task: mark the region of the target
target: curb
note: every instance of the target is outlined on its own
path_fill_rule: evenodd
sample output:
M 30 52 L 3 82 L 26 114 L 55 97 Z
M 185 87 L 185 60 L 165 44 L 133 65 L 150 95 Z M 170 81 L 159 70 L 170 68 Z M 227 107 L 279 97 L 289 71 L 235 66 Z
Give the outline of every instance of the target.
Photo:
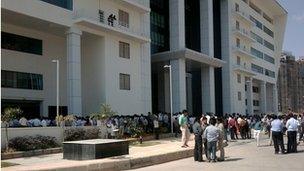
M 193 155 L 193 149 L 185 149 L 185 150 L 163 154 L 155 155 L 151 156 L 134 158 L 130 159 L 121 159 L 118 161 L 99 162 L 87 164 L 82 164 L 75 166 L 60 167 L 44 169 L 38 169 L 32 168 L 32 170 L 36 170 L 43 171 L 41 170 L 56 171 L 76 170 L 87 171 L 97 170 L 102 171 L 110 171 L 108 170 L 115 171 L 124 170 L 135 169 L 149 166 L 168 162 L 185 158 L 192 157 Z
M 3 160 L 16 158 L 27 157 L 42 155 L 53 154 L 57 153 L 61 153 L 62 151 L 62 147 L 60 147 L 56 148 L 42 149 L 27 151 L 20 151 L 9 153 L 1 153 L 1 159 Z

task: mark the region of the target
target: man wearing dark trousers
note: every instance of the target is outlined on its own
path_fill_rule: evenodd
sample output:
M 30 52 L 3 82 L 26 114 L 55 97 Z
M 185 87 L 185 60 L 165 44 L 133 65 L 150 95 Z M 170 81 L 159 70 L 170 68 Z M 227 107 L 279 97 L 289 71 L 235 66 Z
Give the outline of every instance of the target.
M 284 142 L 283 137 L 283 124 L 280 119 L 282 118 L 280 116 L 279 118 L 275 115 L 273 115 L 273 119 L 274 119 L 271 123 L 272 138 L 273 140 L 275 150 L 275 154 L 278 154 L 279 152 L 279 146 L 281 149 L 281 154 L 285 154 Z
M 207 120 L 207 119 L 204 115 L 201 119 L 201 123 L 202 131 L 203 133 L 208 125 Z M 207 140 L 204 139 L 203 142 L 204 148 L 204 152 L 206 156 L 207 160 L 209 159 L 207 149 Z
M 298 124 L 299 124 L 297 120 L 296 121 L 297 117 L 296 115 L 289 114 L 291 115 L 289 115 L 290 119 L 289 118 L 286 124 L 287 132 L 288 141 L 287 142 L 287 153 L 297 152 L 297 139 L 296 141 L 297 136 Z
M 192 127 L 194 135 L 195 135 L 195 139 L 194 156 L 194 160 L 200 162 L 204 161 L 203 160 L 202 153 L 202 129 L 200 121 L 200 118 L 196 118 L 194 123 Z

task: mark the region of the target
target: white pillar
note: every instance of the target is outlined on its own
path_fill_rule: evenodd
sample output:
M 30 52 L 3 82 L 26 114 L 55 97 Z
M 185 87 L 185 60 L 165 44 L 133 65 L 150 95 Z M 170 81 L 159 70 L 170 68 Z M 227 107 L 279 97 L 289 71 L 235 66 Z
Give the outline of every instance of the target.
M 150 46 L 150 42 L 146 42 L 148 43 L 142 43 L 140 47 L 141 49 L 141 97 L 142 109 L 142 113 L 147 113 L 152 111 L 152 104 L 151 85 L 151 57 Z M 141 29 L 143 34 L 144 32 L 144 35 L 149 35 L 150 33 L 150 13 L 146 13 L 141 15 Z
M 267 104 L 266 93 L 266 83 L 265 81 L 261 81 L 260 84 L 260 108 L 262 113 L 266 113 L 266 109 L 267 105 L 266 102 Z
M 173 103 L 173 113 L 179 112 L 186 108 L 186 72 L 185 59 L 174 59 L 176 60 L 171 60 L 170 63 L 172 71 L 172 85 Z
M 210 112 L 215 113 L 215 101 L 214 76 L 214 68 L 209 66 L 202 66 L 201 69 L 201 77 L 202 95 L 202 111 L 203 113 Z
M 193 114 L 193 110 L 192 95 L 192 74 L 188 73 L 186 75 L 186 80 L 187 96 L 187 108 L 189 113 L 192 114 Z
M 68 112 L 71 114 L 82 114 L 82 106 L 81 87 L 81 45 L 80 47 L 81 40 L 81 36 L 82 32 L 79 29 L 72 27 L 66 32 L 67 36 L 67 84 L 68 108 Z
M 213 32 L 213 0 L 200 0 L 200 18 L 201 42 L 201 52 L 210 56 L 211 57 L 215 56 L 214 55 L 214 51 Z
M 213 1 L 211 0 L 200 0 L 200 13 L 201 43 L 201 52 L 213 58 L 214 57 L 213 26 Z M 202 97 L 202 110 L 204 113 L 209 112 L 215 113 L 215 92 L 214 85 L 215 87 L 214 78 L 214 68 L 209 66 L 201 66 L 201 75 Z
M 253 99 L 252 84 L 252 78 L 250 78 L 246 81 L 247 89 L 247 93 L 246 91 L 247 95 L 247 107 L 248 113 L 249 115 L 253 115 Z
M 276 114 L 278 114 L 278 96 L 277 85 L 275 84 L 273 84 L 273 112 Z
M 170 32 L 170 50 L 177 50 L 185 48 L 185 1 L 183 0 L 169 0 L 169 4 Z

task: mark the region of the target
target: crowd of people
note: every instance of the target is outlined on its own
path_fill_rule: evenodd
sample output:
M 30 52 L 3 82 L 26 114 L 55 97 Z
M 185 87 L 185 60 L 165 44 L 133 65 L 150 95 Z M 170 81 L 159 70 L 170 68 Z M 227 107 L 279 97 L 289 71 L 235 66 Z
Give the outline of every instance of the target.
M 240 139 L 256 139 L 256 145 L 260 147 L 260 137 L 261 131 L 269 136 L 269 145 L 274 145 L 275 149 L 275 154 L 282 153 L 297 152 L 297 135 L 299 135 L 298 141 L 304 141 L 303 135 L 304 133 L 304 113 L 301 115 L 294 115 L 290 112 L 285 115 L 268 115 L 264 114 L 258 115 L 243 115 L 236 113 L 219 116 L 212 114 L 203 114 L 199 117 L 189 116 L 187 109 L 182 112 L 176 113 L 172 115 L 173 132 L 177 138 L 180 133 L 182 134 L 182 148 L 187 148 L 190 135 L 193 133 L 195 137 L 195 160 L 202 161 L 202 151 L 205 151 L 207 160 L 211 162 L 224 160 L 224 151 L 223 147 L 226 142 L 230 141 L 234 141 Z M 79 117 L 75 116 L 74 119 L 66 123 L 66 126 L 78 127 L 79 126 L 105 126 L 102 127 L 110 138 L 117 138 L 128 137 L 137 132 L 148 134 L 154 134 L 156 139 L 159 139 L 159 134 L 171 132 L 171 113 L 160 112 L 153 114 L 149 112 L 147 115 L 116 115 L 111 117 L 104 121 L 93 119 L 89 117 Z M 23 117 L 19 119 L 13 119 L 8 123 L 9 127 L 41 127 L 56 126 L 59 124 L 55 119 L 43 118 L 27 119 Z M 284 149 L 283 135 L 287 134 L 287 150 Z M 220 150 L 220 157 L 217 159 L 215 152 L 218 146 Z
M 300 115 L 296 115 L 291 113 L 284 115 L 280 115 L 278 116 L 273 114 L 265 115 L 265 114 L 249 116 L 244 116 L 240 114 L 226 114 L 223 116 L 218 117 L 215 115 L 204 114 L 200 117 L 193 118 L 189 117 L 187 110 L 184 110 L 182 114 L 178 118 L 178 122 L 182 135 L 182 147 L 185 148 L 189 147 L 188 143 L 191 132 L 195 135 L 194 161 L 203 161 L 202 151 L 205 151 L 206 159 L 211 162 L 222 161 L 224 160 L 225 153 L 224 148 L 226 142 L 228 142 L 228 134 L 230 137 L 229 141 L 234 141 L 239 139 L 239 134 L 241 139 L 251 139 L 253 133 L 253 137 L 256 141 L 257 146 L 260 146 L 260 135 L 262 131 L 269 136 L 269 145 L 274 145 L 275 150 L 275 154 L 281 154 L 297 152 L 297 135 L 299 135 L 298 141 L 304 141 L 303 135 L 304 133 L 304 113 Z M 287 136 L 287 150 L 285 150 L 283 136 L 285 133 Z M 221 153 L 219 157 L 216 156 L 216 151 L 217 147 Z M 279 150 L 281 147 L 281 153 Z

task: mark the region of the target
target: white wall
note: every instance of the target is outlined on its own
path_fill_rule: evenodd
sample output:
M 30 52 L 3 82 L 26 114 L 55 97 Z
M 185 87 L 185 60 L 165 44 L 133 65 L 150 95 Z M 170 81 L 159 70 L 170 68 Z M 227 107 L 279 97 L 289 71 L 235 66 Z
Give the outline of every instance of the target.
M 82 73 L 82 104 L 83 116 L 100 110 L 100 104 L 105 103 L 106 99 L 105 98 L 106 93 L 105 90 L 105 52 L 104 54 L 105 49 L 104 38 L 100 36 L 96 35 L 88 34 L 84 34 L 82 37 L 82 43 L 81 41 L 82 49 L 82 55 L 81 59 Z
M 17 26 L 5 23 L 2 23 L 2 31 L 24 36 L 39 39 L 43 41 L 43 55 L 38 55 L 3 49 L 1 53 L 2 70 L 6 70 L 22 72 L 41 74 L 43 75 L 43 90 L 29 90 L 21 89 L 5 88 L 1 88 L 1 99 L 38 100 L 43 101 L 42 110 L 45 117 L 48 113 L 48 105 L 56 106 L 56 64 L 52 63 L 52 59 L 60 59 L 60 105 L 67 105 L 66 80 L 66 46 L 65 37 L 61 37 L 50 34 L 46 32 L 38 31 Z

